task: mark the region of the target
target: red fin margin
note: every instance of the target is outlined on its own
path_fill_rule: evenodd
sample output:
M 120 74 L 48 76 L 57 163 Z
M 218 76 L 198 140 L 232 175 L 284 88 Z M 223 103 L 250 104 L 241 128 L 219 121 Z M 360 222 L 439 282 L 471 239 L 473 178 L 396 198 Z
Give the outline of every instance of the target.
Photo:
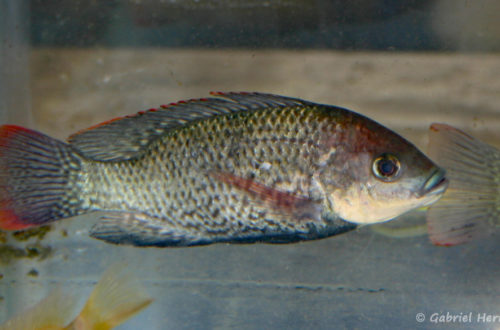
M 30 225 L 23 223 L 21 218 L 10 208 L 10 204 L 8 199 L 3 199 L 0 203 L 0 228 L 6 230 L 19 230 L 24 229 L 30 227 Z M 2 125 L 0 128 L 0 157 L 4 156 L 5 152 L 1 152 L 9 148 L 9 142 L 16 138 L 17 136 L 22 135 L 38 134 L 38 133 L 29 129 L 25 128 L 21 126 L 13 125 Z M 4 169 L 0 167 L 0 171 L 4 172 Z M 0 172 L 0 179 L 2 174 Z
M 21 218 L 16 215 L 13 211 L 9 209 L 8 204 L 7 205 L 3 204 L 0 204 L 0 228 L 6 230 L 20 230 L 25 229 L 30 227 L 32 225 L 23 223 Z
M 70 152 L 67 145 L 61 142 L 36 131 L 16 125 L 1 125 L 0 130 L 0 229 L 11 230 L 18 230 L 45 224 L 58 219 L 53 208 L 57 207 L 57 203 L 64 198 L 67 177 L 63 174 L 53 174 L 64 172 L 59 170 L 65 166 L 63 153 L 67 156 Z M 45 178 L 50 177 L 54 178 L 53 183 Z M 60 191 L 60 195 L 53 193 L 55 191 Z

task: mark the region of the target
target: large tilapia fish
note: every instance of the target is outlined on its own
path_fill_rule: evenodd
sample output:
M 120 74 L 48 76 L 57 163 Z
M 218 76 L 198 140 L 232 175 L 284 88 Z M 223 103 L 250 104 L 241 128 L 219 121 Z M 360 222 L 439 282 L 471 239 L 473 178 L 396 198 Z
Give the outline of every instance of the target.
M 322 238 L 355 229 L 356 225 L 386 221 L 414 208 L 437 201 L 448 185 L 443 171 L 405 139 L 368 118 L 345 109 L 281 96 L 253 93 L 213 93 L 217 97 L 177 103 L 106 122 L 71 136 L 67 144 L 26 128 L 8 125 L 0 127 L 0 227 L 6 229 L 21 229 L 93 211 L 104 211 L 99 222 L 91 229 L 91 236 L 113 243 L 146 246 L 186 246 L 225 242 L 250 242 L 261 241 L 281 243 Z

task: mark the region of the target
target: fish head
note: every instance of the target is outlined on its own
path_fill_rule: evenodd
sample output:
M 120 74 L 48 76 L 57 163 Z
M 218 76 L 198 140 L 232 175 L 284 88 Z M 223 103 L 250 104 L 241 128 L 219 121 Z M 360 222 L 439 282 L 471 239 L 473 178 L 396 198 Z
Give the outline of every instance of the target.
M 332 212 L 347 221 L 360 224 L 367 224 L 387 221 L 413 209 L 432 204 L 442 196 L 448 185 L 444 169 L 440 168 L 412 144 L 395 133 L 374 122 L 367 124 L 360 124 L 354 125 L 343 135 L 347 137 L 336 149 L 334 160 L 330 165 L 333 169 L 328 185 L 327 199 Z

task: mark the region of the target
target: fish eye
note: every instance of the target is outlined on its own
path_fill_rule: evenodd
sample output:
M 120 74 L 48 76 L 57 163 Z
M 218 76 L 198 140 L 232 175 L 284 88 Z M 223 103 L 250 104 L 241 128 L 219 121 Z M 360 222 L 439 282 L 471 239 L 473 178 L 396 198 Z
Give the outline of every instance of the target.
M 398 178 L 401 166 L 399 161 L 397 157 L 390 154 L 385 153 L 375 158 L 372 164 L 372 171 L 375 176 L 379 179 L 386 182 L 395 180 Z

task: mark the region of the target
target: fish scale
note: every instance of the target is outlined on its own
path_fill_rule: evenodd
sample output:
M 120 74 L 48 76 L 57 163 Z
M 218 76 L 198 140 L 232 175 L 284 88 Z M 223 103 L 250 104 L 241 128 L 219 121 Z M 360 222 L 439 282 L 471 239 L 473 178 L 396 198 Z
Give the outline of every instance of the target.
M 67 169 L 64 176 L 79 204 L 68 215 L 99 211 L 105 213 L 91 230 L 91 236 L 113 243 L 146 246 L 184 246 L 208 244 L 218 242 L 257 242 L 285 243 L 327 237 L 354 229 L 358 224 L 385 221 L 413 208 L 437 200 L 447 184 L 442 171 L 411 144 L 398 135 L 366 117 L 345 109 L 274 95 L 254 93 L 214 93 L 218 97 L 176 103 L 153 110 L 109 121 L 69 137 L 69 144 L 56 143 L 78 161 L 78 168 Z M 15 148 L 7 146 L 15 139 L 3 136 L 0 128 L 0 167 L 10 167 L 3 159 L 14 157 Z M 23 211 L 16 206 L 11 213 L 5 212 L 12 226 L 30 226 L 34 219 L 22 217 Z M 375 171 L 398 166 L 398 177 L 390 178 Z M 49 206 L 58 210 L 69 194 L 62 188 L 60 199 Z M 3 205 L 10 206 L 8 199 L 0 197 L 0 216 Z M 58 220 L 48 216 L 37 223 Z M 387 163 L 383 166 L 376 166 L 380 160 Z M 53 166 L 62 166 L 55 158 Z M 2 152 L 7 152 L 7 158 L 2 158 Z
M 243 116 L 238 114 L 231 116 L 237 118 L 218 117 L 198 122 L 166 135 L 151 145 L 141 158 L 127 162 L 95 163 L 91 162 L 86 170 L 89 174 L 88 182 L 97 182 L 99 185 L 91 185 L 82 193 L 94 196 L 93 200 L 88 202 L 96 210 L 125 210 L 143 213 L 156 218 L 173 221 L 176 226 L 186 227 L 191 225 L 204 226 L 207 232 L 212 232 L 211 226 L 215 226 L 216 230 L 221 230 L 220 225 L 225 224 L 227 231 L 237 219 L 249 219 L 247 226 L 241 226 L 248 231 L 252 227 L 261 231 L 270 223 L 276 226 L 278 222 L 266 220 L 266 212 L 261 208 L 252 205 L 251 198 L 244 193 L 217 182 L 209 175 L 209 170 L 230 171 L 242 177 L 258 177 L 263 184 L 273 187 L 279 182 L 282 186 L 295 187 L 294 193 L 301 195 L 308 192 L 310 183 L 295 180 L 298 173 L 307 176 L 303 169 L 313 166 L 314 158 L 300 158 L 299 155 L 306 152 L 310 144 L 319 144 L 312 139 L 318 139 L 318 135 L 311 134 L 310 143 L 301 144 L 300 136 L 292 137 L 303 146 L 298 148 L 282 142 L 290 132 L 297 131 L 305 136 L 318 126 L 316 122 L 305 129 L 293 129 L 301 120 L 307 124 L 311 119 L 309 113 L 299 108 L 283 108 L 281 109 L 268 109 Z M 269 171 L 256 171 L 252 163 L 257 162 L 279 163 L 279 166 Z M 156 181 L 165 182 L 160 189 L 152 189 L 143 183 Z M 291 229 L 298 224 L 291 221 L 284 226 Z M 247 125 L 249 121 L 260 125 L 261 129 L 254 129 L 255 125 Z M 207 194 L 219 196 L 218 200 L 206 198 Z M 170 154 L 169 158 L 155 156 Z M 165 180 L 157 177 L 160 172 Z M 167 150 L 176 150 L 169 154 Z M 179 175 L 173 175 L 178 169 Z M 210 192 L 205 188 L 211 186 Z

